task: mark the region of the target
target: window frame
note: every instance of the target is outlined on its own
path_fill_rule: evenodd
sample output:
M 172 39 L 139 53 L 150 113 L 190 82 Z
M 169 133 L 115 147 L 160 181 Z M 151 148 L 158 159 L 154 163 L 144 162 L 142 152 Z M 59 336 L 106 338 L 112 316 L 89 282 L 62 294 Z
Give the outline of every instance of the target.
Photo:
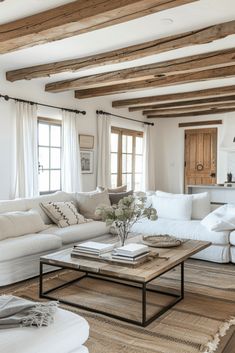
M 51 134 L 50 132 L 51 126 L 60 126 L 61 128 L 61 139 L 62 137 L 62 120 L 56 119 L 52 119 L 44 117 L 38 117 L 37 120 L 37 143 L 38 163 L 38 175 L 40 174 L 39 163 L 39 149 L 40 147 L 44 147 L 49 148 L 49 168 L 45 168 L 44 170 L 49 172 L 49 187 L 50 189 L 51 181 L 51 171 L 60 171 L 60 188 L 56 190 L 39 191 L 40 196 L 41 195 L 48 195 L 62 190 L 62 179 L 61 181 L 62 173 L 62 167 L 60 162 L 60 164 L 60 168 L 51 168 L 51 153 L 50 153 L 52 148 L 56 148 L 60 149 L 60 161 L 61 163 L 62 161 L 62 146 L 60 143 L 60 147 L 51 146 Z M 48 146 L 42 145 L 39 144 L 39 126 L 40 122 L 42 124 L 49 125 L 49 144 Z
M 118 150 L 117 152 L 111 152 L 111 156 L 112 154 L 113 153 L 117 153 L 117 173 L 112 173 L 111 171 L 111 176 L 117 174 L 117 187 L 122 185 L 122 175 L 125 174 L 132 174 L 131 188 L 135 190 L 135 178 L 136 174 L 140 174 L 143 175 L 143 173 L 136 173 L 135 170 L 135 160 L 136 155 L 140 155 L 141 154 L 136 154 L 136 138 L 139 137 L 143 138 L 145 136 L 144 135 L 143 131 L 140 131 L 111 126 L 111 133 L 117 134 L 118 136 Z M 123 136 L 131 136 L 133 137 L 132 144 L 132 171 L 131 173 L 125 172 L 127 173 L 123 173 L 122 169 L 122 162 L 123 150 L 122 146 Z M 141 155 L 143 158 L 143 153 Z

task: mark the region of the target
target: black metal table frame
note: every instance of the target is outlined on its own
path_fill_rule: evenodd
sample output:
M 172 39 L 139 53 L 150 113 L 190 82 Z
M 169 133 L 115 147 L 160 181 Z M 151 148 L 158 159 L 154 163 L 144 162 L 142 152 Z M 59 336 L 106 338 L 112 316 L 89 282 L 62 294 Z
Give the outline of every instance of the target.
M 43 261 L 41 258 L 40 263 L 39 292 L 40 298 L 46 298 L 52 300 L 57 300 L 62 303 L 73 306 L 80 309 L 99 314 L 103 315 L 139 326 L 145 327 L 167 311 L 184 298 L 184 262 L 179 263 L 148 281 L 144 282 L 139 281 L 135 280 L 129 280 L 123 279 L 113 276 L 103 275 L 89 271 L 83 271 L 85 270 L 71 268 L 70 266 L 64 266 L 53 265 Z M 64 299 L 56 298 L 48 294 L 57 290 L 75 283 L 80 281 L 85 278 L 91 278 L 110 282 L 126 286 L 133 287 L 142 291 L 142 319 L 141 321 L 129 319 L 129 318 L 109 313 L 105 311 L 95 309 L 79 304 L 68 301 Z M 82 277 L 77 278 L 45 291 L 43 291 L 43 265 L 48 265 L 63 269 L 68 269 L 74 271 L 85 273 Z M 159 277 L 179 266 L 181 267 L 180 274 L 180 290 L 179 294 L 171 293 L 163 291 L 150 288 L 146 286 Z M 159 311 L 147 319 L 147 303 L 146 296 L 147 292 L 152 292 L 174 297 L 174 300 Z

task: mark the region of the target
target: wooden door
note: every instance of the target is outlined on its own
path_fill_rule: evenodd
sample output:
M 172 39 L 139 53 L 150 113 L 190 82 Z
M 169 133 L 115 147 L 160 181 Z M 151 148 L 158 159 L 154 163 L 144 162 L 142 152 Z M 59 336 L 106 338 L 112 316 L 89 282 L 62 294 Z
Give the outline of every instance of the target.
M 211 128 L 209 129 L 201 129 L 185 130 L 185 188 L 186 190 L 187 185 L 212 184 L 216 183 L 217 152 L 217 128 Z

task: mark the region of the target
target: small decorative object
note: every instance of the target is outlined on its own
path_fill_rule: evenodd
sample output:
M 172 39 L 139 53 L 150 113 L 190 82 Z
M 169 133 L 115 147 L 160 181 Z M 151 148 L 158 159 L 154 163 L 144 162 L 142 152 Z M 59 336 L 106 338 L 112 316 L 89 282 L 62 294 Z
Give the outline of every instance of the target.
M 107 226 L 113 226 L 115 227 L 120 240 L 121 246 L 124 246 L 129 233 L 133 225 L 141 219 L 146 218 L 150 220 L 157 220 L 157 213 L 155 208 L 150 207 L 146 207 L 147 197 L 135 198 L 134 196 L 130 195 L 120 200 L 117 205 L 107 206 L 101 206 L 96 209 L 96 214 L 101 216 L 102 220 L 106 222 Z
M 230 183 L 232 182 L 232 173 L 231 172 L 227 174 L 227 182 Z
M 93 151 L 85 151 L 85 150 L 80 152 L 81 158 L 81 173 L 84 174 L 92 174 L 93 172 Z
M 162 235 L 143 235 L 142 239 L 142 243 L 151 247 L 161 248 L 165 248 L 174 247 L 178 246 L 182 244 L 182 241 L 173 236 L 167 235 L 169 234 L 166 234 Z
M 79 135 L 80 148 L 83 149 L 93 149 L 94 147 L 94 136 L 92 135 Z

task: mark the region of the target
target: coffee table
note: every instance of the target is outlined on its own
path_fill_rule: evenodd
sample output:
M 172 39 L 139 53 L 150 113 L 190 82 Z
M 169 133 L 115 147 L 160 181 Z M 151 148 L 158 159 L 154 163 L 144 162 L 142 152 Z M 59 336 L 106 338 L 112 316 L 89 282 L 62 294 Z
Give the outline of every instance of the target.
M 120 265 L 112 264 L 91 259 L 71 257 L 71 249 L 67 249 L 40 257 L 40 273 L 39 294 L 41 298 L 46 298 L 52 300 L 58 300 L 62 303 L 71 305 L 78 308 L 104 315 L 133 324 L 145 327 L 184 298 L 184 261 L 193 255 L 211 245 L 210 242 L 190 240 L 186 240 L 183 244 L 176 248 L 158 249 L 159 257 L 145 263 L 136 268 Z M 86 278 L 90 278 L 95 280 L 100 279 L 109 283 L 113 283 L 132 287 L 141 292 L 141 320 L 136 320 L 99 309 L 95 309 L 88 306 L 70 301 L 63 298 L 53 297 L 52 293 L 56 293 L 57 290 L 80 282 Z M 79 272 L 80 276 L 77 278 L 45 291 L 43 289 L 43 265 L 54 266 L 61 269 L 68 269 Z M 150 283 L 178 266 L 180 267 L 180 287 L 178 291 L 167 291 L 154 288 Z M 158 295 L 164 295 L 172 297 L 171 301 L 147 318 L 147 303 L 146 296 L 148 292 Z M 98 238 L 96 241 L 105 242 L 114 242 L 118 240 L 111 235 L 106 235 Z M 133 236 L 127 242 L 140 242 L 140 236 Z M 129 309 L 125 308 L 125 314 Z

